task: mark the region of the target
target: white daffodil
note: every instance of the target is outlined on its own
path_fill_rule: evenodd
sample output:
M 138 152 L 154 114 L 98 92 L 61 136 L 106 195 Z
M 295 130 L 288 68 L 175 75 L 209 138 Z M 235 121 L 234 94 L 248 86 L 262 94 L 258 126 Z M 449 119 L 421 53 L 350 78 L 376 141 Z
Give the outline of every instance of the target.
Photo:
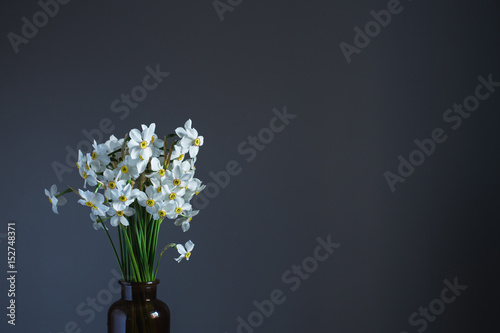
M 94 141 L 93 146 L 94 150 L 91 155 L 91 159 L 89 162 L 90 166 L 94 171 L 98 173 L 102 172 L 106 170 L 106 166 L 110 163 L 110 159 L 108 155 L 108 150 L 105 144 L 99 144 L 99 146 L 95 140 Z
M 157 220 L 165 218 L 167 214 L 166 210 L 166 208 L 167 210 L 165 201 L 156 201 L 154 206 L 151 209 L 151 214 L 152 214 L 154 219 Z
M 176 247 L 180 255 L 178 258 L 174 259 L 179 263 L 185 258 L 187 260 L 189 260 L 190 257 L 193 249 L 195 245 L 190 239 L 189 241 L 185 243 L 185 247 L 181 244 L 177 244 Z
M 124 138 L 118 139 L 113 135 L 111 135 L 109 139 L 103 144 L 106 146 L 108 154 L 110 154 L 116 151 L 118 153 L 119 151 L 121 156 L 121 152 L 120 151 L 123 145 Z
M 153 150 L 150 145 L 153 139 L 155 127 L 155 123 L 153 123 L 148 127 L 143 127 L 142 134 L 138 129 L 133 129 L 128 133 L 131 139 L 128 143 L 130 154 L 133 160 L 138 159 L 149 162 L 149 160 L 153 155 Z
M 93 169 L 89 168 L 87 163 L 86 168 L 82 167 L 79 170 L 80 176 L 84 179 L 84 183 L 83 187 L 86 188 L 87 183 L 91 186 L 96 186 L 98 182 L 97 175 Z M 90 154 L 87 154 L 87 161 L 91 160 L 90 159 Z
M 166 170 L 161 162 L 157 157 L 153 157 L 150 162 L 152 173 L 146 176 L 151 178 L 153 177 L 159 179 L 163 178 L 165 175 Z
M 163 140 L 159 139 L 157 135 L 153 133 L 150 146 L 152 150 L 152 156 L 154 157 L 158 157 L 162 154 L 163 150 L 164 142 Z M 141 125 L 142 130 L 144 131 L 148 129 L 149 128 L 145 125 Z
M 111 216 L 110 224 L 115 227 L 119 225 L 120 223 L 125 226 L 128 226 L 129 224 L 128 220 L 127 220 L 126 216 L 129 217 L 135 214 L 135 210 L 132 208 L 127 206 L 123 203 L 119 201 L 117 202 L 113 202 L 112 206 L 107 212 L 109 216 Z
M 126 180 L 134 180 L 138 178 L 140 174 L 140 173 L 137 167 L 137 162 L 140 160 L 133 160 L 128 154 L 123 161 L 118 164 L 119 171 L 116 179 L 119 180 L 121 179 Z
M 144 193 L 137 189 L 132 189 L 132 188 L 131 184 L 127 184 L 124 186 L 120 183 L 115 183 L 115 189 L 111 191 L 111 198 L 113 202 L 120 202 L 124 204 L 126 206 L 128 206 L 133 203 L 134 200 Z
M 155 205 L 163 205 L 163 203 L 165 196 L 163 193 L 157 191 L 153 186 L 149 186 L 148 188 L 147 186 L 145 193 L 143 192 L 139 192 L 137 199 L 138 203 L 142 206 L 145 207 L 148 213 L 153 214 L 154 210 L 158 208 L 157 206 L 155 209 Z
M 183 197 L 185 193 L 185 188 L 178 187 L 178 186 L 171 189 L 167 183 L 167 182 L 166 178 L 161 179 L 155 178 L 151 178 L 152 186 L 156 191 L 157 192 L 164 194 L 164 195 L 165 200 L 173 200 L 177 198 L 178 197 Z
M 106 216 L 106 212 L 109 210 L 109 206 L 102 205 L 105 199 L 103 195 L 99 193 L 94 193 L 90 191 L 83 191 L 79 188 L 79 193 L 82 199 L 78 200 L 78 203 L 85 205 L 91 208 L 91 212 L 95 215 L 98 215 L 104 217 Z
M 83 171 L 87 171 L 89 168 L 87 159 L 87 155 L 85 154 L 80 150 L 78 152 L 78 160 L 76 164 L 77 167 L 80 172 L 80 176 L 82 170 L 79 169 L 83 169 Z
M 93 226 L 94 230 L 97 230 L 105 228 L 107 230 L 109 229 L 103 224 L 105 223 L 101 221 L 97 215 L 94 215 L 91 211 L 90 216 L 90 217 L 93 222 Z
M 166 170 L 165 175 L 166 181 L 170 188 L 172 189 L 176 187 L 185 187 L 187 186 L 187 182 L 192 178 L 192 174 L 183 172 L 181 165 L 177 164 L 172 168 L 174 169 L 170 170 Z
M 50 190 L 45 189 L 45 195 L 47 195 L 50 203 L 52 204 L 52 209 L 54 213 L 58 214 L 58 210 L 57 206 L 61 206 L 65 204 L 66 204 L 67 201 L 65 197 L 56 198 L 57 193 L 58 195 L 57 187 L 55 184 L 51 186 Z
M 196 178 L 192 178 L 188 183 L 187 189 L 184 197 L 186 201 L 190 201 L 193 197 L 195 195 L 197 195 L 207 186 L 202 184 L 201 180 L 200 180 Z
M 184 149 L 188 149 L 191 157 L 195 157 L 198 153 L 199 147 L 203 145 L 204 141 L 203 136 L 199 136 L 197 130 L 192 127 L 192 123 L 191 118 L 185 122 L 184 128 L 178 127 L 175 132 L 181 139 L 180 144 Z
M 167 218 L 172 219 L 177 218 L 179 215 L 185 211 L 188 211 L 192 209 L 192 206 L 182 198 L 178 197 L 176 199 L 168 201 L 166 204 L 167 214 Z
M 122 187 L 126 186 L 126 180 L 116 180 L 117 175 L 119 171 L 119 169 L 109 170 L 111 169 L 106 169 L 103 174 L 102 179 L 105 186 L 105 189 L 104 194 L 106 198 L 111 199 L 111 193 L 116 187 L 119 183 Z
M 199 214 L 199 210 L 192 210 L 190 211 L 183 212 L 182 217 L 177 219 L 174 223 L 177 226 L 181 226 L 182 230 L 185 232 L 189 230 L 190 228 L 190 223 L 193 217 Z
M 190 163 L 191 159 L 188 159 L 183 161 L 173 160 L 172 163 L 170 165 L 171 168 L 169 169 L 173 170 L 176 166 L 180 166 L 181 169 L 183 173 L 189 173 L 192 177 L 194 174 L 194 169 L 192 169 L 192 164 Z
M 183 161 L 184 158 L 186 153 L 188 152 L 188 149 L 183 148 L 180 144 L 176 144 L 175 146 L 174 144 L 174 148 L 171 155 L 171 160 Z

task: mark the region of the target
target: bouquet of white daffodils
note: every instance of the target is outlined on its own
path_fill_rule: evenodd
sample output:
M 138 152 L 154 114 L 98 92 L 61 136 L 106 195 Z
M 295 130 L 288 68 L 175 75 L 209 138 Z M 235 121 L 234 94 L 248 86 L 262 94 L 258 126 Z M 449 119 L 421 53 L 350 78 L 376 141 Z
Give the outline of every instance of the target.
M 178 127 L 175 132 L 161 139 L 155 134 L 155 123 L 148 126 L 142 125 L 142 132 L 133 128 L 125 138 L 119 139 L 112 135 L 107 142 L 100 144 L 94 141 L 92 153 L 83 154 L 80 150 L 77 165 L 79 172 L 84 181 L 83 190 L 70 188 L 58 193 L 56 185 L 45 191 L 54 212 L 58 214 L 58 207 L 67 201 L 61 196 L 72 191 L 81 198 L 77 202 L 90 208 L 90 216 L 95 230 L 104 229 L 111 244 L 125 281 L 136 282 L 155 281 L 160 259 L 166 249 L 174 246 L 181 255 L 175 260 L 189 259 L 194 246 L 192 241 L 182 244 L 171 243 L 166 246 L 158 257 L 155 268 L 155 262 L 160 226 L 164 218 L 175 220 L 174 225 L 181 227 L 184 232 L 189 231 L 192 218 L 200 212 L 192 208 L 190 200 L 205 187 L 200 180 L 194 177 L 196 157 L 204 139 L 192 126 L 192 121 L 187 120 L 184 127 Z M 119 247 L 119 254 L 105 223 L 107 220 L 111 226 L 117 227 Z M 172 142 L 168 149 L 168 139 L 177 136 L 181 139 Z M 92 186 L 93 190 L 88 190 L 86 186 Z M 188 153 L 190 158 L 185 158 Z

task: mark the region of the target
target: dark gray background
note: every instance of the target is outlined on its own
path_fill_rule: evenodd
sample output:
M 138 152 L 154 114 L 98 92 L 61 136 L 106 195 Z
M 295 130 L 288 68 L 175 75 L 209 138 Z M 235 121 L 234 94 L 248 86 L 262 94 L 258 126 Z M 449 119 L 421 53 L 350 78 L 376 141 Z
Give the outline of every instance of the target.
M 74 321 L 82 332 L 106 332 L 106 307 L 89 323 L 75 312 L 78 305 L 106 288 L 116 264 L 104 233 L 94 231 L 87 212 L 71 194 L 59 215 L 54 215 L 42 190 L 52 185 L 82 187 L 77 172 L 66 173 L 59 183 L 50 163 L 64 162 L 66 145 L 75 148 L 84 137 L 81 130 L 97 128 L 101 118 L 111 118 L 117 136 L 154 121 L 161 136 L 171 132 L 189 118 L 206 139 L 197 164 L 197 177 L 210 183 L 209 172 L 222 170 L 231 159 L 239 162 L 243 169 L 193 221 L 191 230 L 185 234 L 168 224 L 163 226 L 160 243 L 193 241 L 196 245 L 191 262 L 174 263 L 175 250 L 165 255 L 160 267 L 160 296 L 172 310 L 172 332 L 236 332 L 238 316 L 246 318 L 255 308 L 252 302 L 266 300 L 273 289 L 282 289 L 288 299 L 254 332 L 417 332 L 407 317 L 440 296 L 446 278 L 469 287 L 428 326 L 425 332 L 496 332 L 498 324 L 498 207 L 499 191 L 498 124 L 500 120 L 500 92 L 493 93 L 455 132 L 442 119 L 444 111 L 474 92 L 479 74 L 500 81 L 499 19 L 497 1 L 401 1 L 404 8 L 348 65 L 339 47 L 340 42 L 353 43 L 355 26 L 363 27 L 372 18 L 369 11 L 385 9 L 388 1 L 243 1 L 220 20 L 210 0 L 68 2 L 16 55 L 6 35 L 10 32 L 20 34 L 23 15 L 29 18 L 40 9 L 36 1 L 2 1 L 1 6 L 1 103 L 2 219 L 17 222 L 17 326 L 11 327 L 2 313 L 2 332 L 63 332 L 68 322 Z M 415 148 L 414 139 L 426 139 L 437 126 L 444 129 L 448 138 L 393 194 L 382 175 L 386 170 L 396 172 L 398 154 L 407 157 Z M 158 65 L 171 74 L 123 121 L 110 109 L 113 101 L 139 84 L 146 73 L 145 67 Z M 282 280 L 282 273 L 313 254 L 317 237 L 329 236 L 341 246 L 294 292 Z M 250 163 L 237 151 L 238 145 L 268 125 L 274 108 L 281 110 L 286 105 L 288 112 L 298 116 Z M 8 302 L 6 280 L 2 278 L 0 298 L 3 313 Z M 6 271 L 6 240 L 1 237 L 2 267 Z

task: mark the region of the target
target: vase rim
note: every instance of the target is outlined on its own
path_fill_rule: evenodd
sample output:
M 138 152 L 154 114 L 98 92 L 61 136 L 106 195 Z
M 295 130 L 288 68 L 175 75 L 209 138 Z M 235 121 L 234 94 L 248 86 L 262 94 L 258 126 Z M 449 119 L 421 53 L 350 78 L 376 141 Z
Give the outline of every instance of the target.
M 136 282 L 126 281 L 122 279 L 121 278 L 118 282 L 122 285 L 126 286 L 130 286 L 147 285 L 156 285 L 160 283 L 160 281 L 161 280 L 157 279 L 154 281 Z

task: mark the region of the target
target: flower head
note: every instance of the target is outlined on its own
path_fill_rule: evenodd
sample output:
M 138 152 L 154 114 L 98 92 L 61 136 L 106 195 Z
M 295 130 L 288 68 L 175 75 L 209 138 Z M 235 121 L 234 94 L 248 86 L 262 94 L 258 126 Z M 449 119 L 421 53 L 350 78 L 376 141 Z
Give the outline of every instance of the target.
M 50 203 L 52 204 L 52 209 L 54 213 L 58 214 L 58 211 L 57 206 L 61 206 L 65 204 L 67 202 L 66 198 L 63 197 L 57 198 L 57 187 L 55 184 L 51 186 L 50 190 L 45 189 L 45 195 L 47 195 Z
M 204 141 L 203 136 L 199 136 L 197 130 L 192 127 L 192 123 L 191 119 L 186 121 L 184 128 L 180 127 L 176 128 L 176 133 L 181 139 L 180 144 L 184 149 L 188 150 L 191 157 L 195 157 L 198 153 L 199 147 L 203 145 Z
M 182 259 L 190 260 L 189 259 L 191 255 L 191 251 L 193 250 L 195 244 L 190 240 L 184 244 L 186 245 L 184 246 L 181 244 L 177 244 L 176 247 L 180 255 L 179 257 L 175 259 L 179 264 Z
M 81 204 L 91 208 L 91 212 L 95 215 L 102 216 L 100 217 L 105 217 L 106 213 L 109 209 L 109 207 L 104 205 L 103 203 L 105 199 L 101 193 L 94 193 L 90 191 L 83 191 L 79 188 L 79 193 L 82 199 L 81 198 L 78 202 Z

